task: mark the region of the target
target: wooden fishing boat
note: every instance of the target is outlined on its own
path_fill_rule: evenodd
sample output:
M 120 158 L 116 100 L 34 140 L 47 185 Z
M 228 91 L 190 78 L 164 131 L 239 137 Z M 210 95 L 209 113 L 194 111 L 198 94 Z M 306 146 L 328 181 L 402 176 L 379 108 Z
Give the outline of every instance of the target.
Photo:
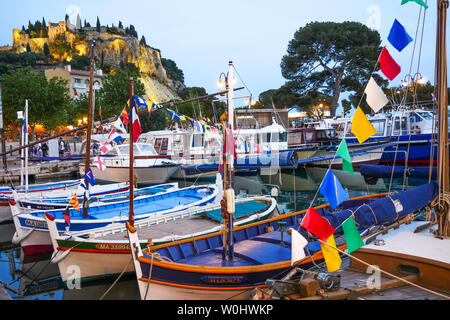
M 57 262 L 63 281 L 74 278 L 69 266 L 76 265 L 80 268 L 79 279 L 83 282 L 119 275 L 124 272 L 129 273 L 134 272 L 133 266 L 130 262 L 131 254 L 126 229 L 124 225 L 94 230 L 88 234 L 77 232 L 73 232 L 69 234 L 59 234 L 52 216 L 46 214 L 46 218 L 54 250 L 54 257 L 53 262 Z M 156 216 L 148 219 L 135 221 L 135 226 L 140 232 L 140 245 L 142 249 L 148 247 L 148 239 L 152 239 L 152 245 L 159 245 L 196 237 L 217 232 L 221 229 L 222 218 L 220 205 L 212 204 L 202 207 L 196 207 L 168 214 Z M 236 200 L 236 226 L 243 226 L 277 216 L 278 214 L 276 199 L 263 196 L 243 198 Z
M 215 201 L 219 189 L 214 185 L 208 185 L 206 186 L 194 186 L 178 189 L 171 191 L 164 191 L 153 195 L 143 196 L 133 201 L 136 203 L 136 219 L 138 220 L 147 218 L 156 215 L 161 215 L 197 206 L 202 206 Z M 123 223 L 128 219 L 129 200 L 126 200 L 90 206 L 88 217 L 84 219 L 84 207 L 79 212 L 73 208 L 68 210 L 70 215 L 70 227 L 63 216 L 66 210 L 50 210 L 49 213 L 56 217 L 56 221 L 57 227 L 60 232 L 64 232 L 68 228 L 73 231 L 84 231 L 102 228 L 111 224 Z M 31 211 L 19 207 L 17 203 L 11 202 L 10 204 L 16 231 L 13 242 L 21 244 L 22 248 L 26 254 L 33 254 L 52 251 L 50 238 L 44 216 L 46 211 Z
M 214 234 L 157 246 L 150 246 L 142 251 L 138 239 L 138 230 L 127 223 L 137 278 L 142 299 L 198 299 L 250 299 L 253 287 L 264 287 L 267 279 L 281 279 L 291 271 L 291 236 L 284 232 L 289 228 L 299 229 L 299 224 L 306 212 L 306 210 L 300 212 L 283 214 L 271 219 L 235 229 L 233 233 L 234 239 L 234 261 L 222 260 L 223 246 L 222 248 L 223 232 L 218 232 Z M 363 234 L 369 235 L 385 225 L 393 222 L 421 209 L 430 203 L 436 195 L 436 185 L 430 184 L 392 195 L 382 194 L 355 198 L 345 201 L 340 208 L 345 210 L 332 214 L 328 204 L 316 208 L 317 212 L 327 218 L 332 226 L 337 226 L 354 213 L 356 222 L 364 226 Z M 307 249 L 310 255 L 299 263 L 300 268 L 306 269 L 323 260 L 319 242 L 315 241 L 308 244 Z M 343 249 L 347 246 L 342 238 L 336 238 L 338 247 Z M 396 215 L 394 203 L 399 203 L 404 209 Z M 407 200 L 418 195 L 423 197 L 412 203 Z

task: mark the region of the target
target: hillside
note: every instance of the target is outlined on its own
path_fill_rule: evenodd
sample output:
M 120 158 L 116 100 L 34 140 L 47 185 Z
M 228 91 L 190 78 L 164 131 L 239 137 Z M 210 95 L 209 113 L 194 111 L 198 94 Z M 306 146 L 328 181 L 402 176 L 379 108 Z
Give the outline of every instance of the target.
M 27 52 L 41 53 L 54 58 L 53 64 L 69 63 L 74 56 L 88 56 L 88 44 L 94 40 L 96 44 L 96 63 L 97 67 L 107 66 L 107 69 L 120 69 L 129 64 L 133 64 L 138 68 L 148 96 L 162 102 L 170 100 L 179 99 L 178 93 L 185 88 L 183 81 L 170 78 L 164 67 L 160 51 L 151 47 L 144 41 L 136 39 L 137 33 L 133 30 L 130 35 L 129 29 L 103 27 L 95 28 L 88 26 L 83 27 L 71 25 L 67 18 L 66 22 L 50 23 L 44 27 L 45 20 L 41 23 L 37 21 L 34 25 L 30 24 L 27 30 L 23 26 L 21 30 L 13 29 L 13 45 L 9 47 L 2 47 L 0 50 L 13 52 L 17 54 Z

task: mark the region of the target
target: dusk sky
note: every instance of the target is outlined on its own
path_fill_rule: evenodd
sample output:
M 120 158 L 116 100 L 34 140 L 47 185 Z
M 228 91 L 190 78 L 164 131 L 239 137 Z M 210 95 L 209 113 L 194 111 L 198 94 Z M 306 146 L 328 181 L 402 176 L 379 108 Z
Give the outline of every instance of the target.
M 138 32 L 139 38 L 144 35 L 149 45 L 160 50 L 163 57 L 174 60 L 180 69 L 184 71 L 186 85 L 203 87 L 210 93 L 217 91 L 216 82 L 221 72 L 226 72 L 228 60 L 233 59 L 237 70 L 252 94 L 257 98 L 262 91 L 281 87 L 285 81 L 281 74 L 280 62 L 296 30 L 312 21 L 358 21 L 378 30 L 381 35 L 382 45 L 386 45 L 394 58 L 402 66 L 402 73 L 390 84 L 398 85 L 409 72 L 413 47 L 413 42 L 399 54 L 386 40 L 395 17 L 403 24 L 411 36 L 415 36 L 420 6 L 413 2 L 400 6 L 401 0 L 319 0 L 315 1 L 297 0 L 242 0 L 216 1 L 196 0 L 192 1 L 178 0 L 155 1 L 119 0 L 79 0 L 39 1 L 17 0 L 15 1 L 3 1 L 0 34 L 0 45 L 12 44 L 12 29 L 28 25 L 28 20 L 34 22 L 43 18 L 48 22 L 62 21 L 67 12 L 70 16 L 79 11 L 82 21 L 86 20 L 94 26 L 98 15 L 102 25 L 117 25 L 120 19 L 125 26 L 133 24 Z M 427 11 L 420 70 L 421 74 L 433 82 L 434 68 L 436 17 L 436 1 L 428 1 L 430 7 Z M 411 74 L 417 73 L 418 40 L 416 53 Z

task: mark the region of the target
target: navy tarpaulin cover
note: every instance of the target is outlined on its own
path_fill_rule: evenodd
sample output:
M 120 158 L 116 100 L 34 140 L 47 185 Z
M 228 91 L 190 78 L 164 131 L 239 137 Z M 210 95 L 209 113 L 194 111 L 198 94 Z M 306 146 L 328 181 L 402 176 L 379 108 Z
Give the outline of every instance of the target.
M 367 228 L 376 225 L 380 225 L 393 222 L 409 214 L 417 211 L 423 208 L 432 202 L 437 197 L 438 191 L 437 183 L 430 183 L 405 191 L 394 194 L 390 196 L 379 199 L 367 204 L 358 207 L 345 210 L 335 213 L 325 214 L 324 216 L 336 230 L 345 220 L 351 216 L 353 211 L 356 224 L 359 228 Z
M 390 178 L 392 174 L 392 166 L 373 165 L 367 164 L 360 164 L 360 173 L 365 177 L 366 181 L 369 181 L 373 178 Z M 424 179 L 428 179 L 429 175 L 429 167 L 406 167 L 406 175 L 407 177 Z M 405 171 L 405 166 L 394 166 L 393 178 L 403 178 Z M 432 179 L 436 179 L 437 175 L 437 168 L 433 166 L 432 171 Z

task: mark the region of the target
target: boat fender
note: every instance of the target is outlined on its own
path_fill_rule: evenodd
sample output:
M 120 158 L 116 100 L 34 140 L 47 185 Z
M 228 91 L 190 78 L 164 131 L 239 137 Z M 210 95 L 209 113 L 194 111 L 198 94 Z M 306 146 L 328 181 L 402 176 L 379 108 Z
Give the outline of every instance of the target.
M 73 248 L 71 248 L 62 253 L 63 254 L 58 255 L 59 251 L 55 251 L 52 255 L 51 260 L 52 263 L 56 264 L 64 260 L 70 253 Z
M 36 228 L 32 228 L 34 229 L 29 230 L 26 234 L 20 237 L 17 232 L 17 231 L 15 232 L 13 237 L 11 241 L 12 243 L 12 244 L 16 245 L 19 244 L 26 239 L 34 232 Z
M 209 193 L 210 192 L 209 188 L 205 188 L 197 190 L 197 193 Z
M 234 214 L 235 210 L 235 196 L 234 189 L 227 189 L 226 192 L 227 211 L 230 214 Z

